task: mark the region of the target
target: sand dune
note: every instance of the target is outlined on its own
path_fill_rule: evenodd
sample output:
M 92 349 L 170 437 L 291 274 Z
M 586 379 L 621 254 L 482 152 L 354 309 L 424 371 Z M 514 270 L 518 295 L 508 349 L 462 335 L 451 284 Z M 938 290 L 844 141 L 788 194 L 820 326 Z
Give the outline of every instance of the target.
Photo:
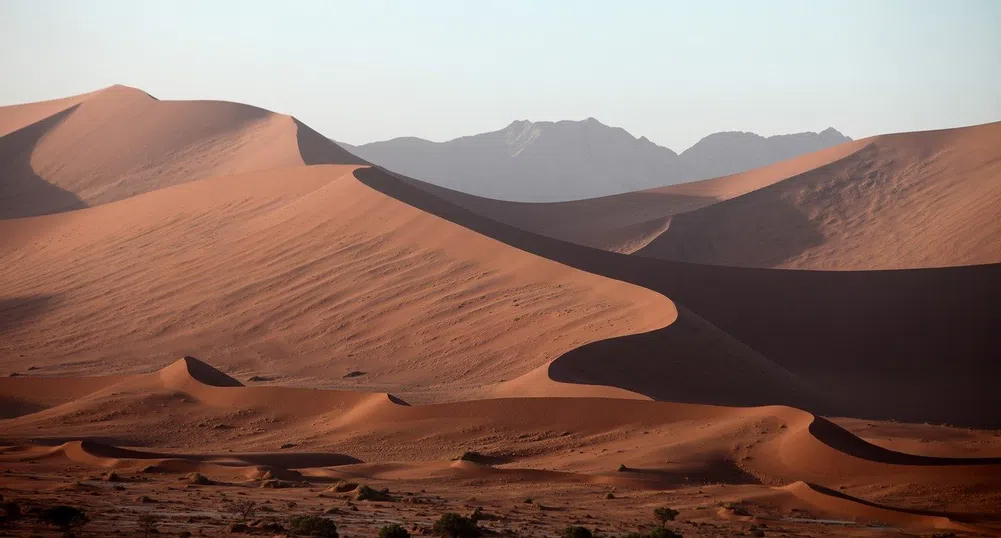
M 62 406 L 0 422 L 0 436 L 10 444 L 29 432 L 34 439 L 52 439 L 59 444 L 6 451 L 0 456 L 2 462 L 56 459 L 95 467 L 173 473 L 200 471 L 225 479 L 254 475 L 263 467 L 278 472 L 298 471 L 304 480 L 322 481 L 359 473 L 387 478 L 499 477 L 654 488 L 706 482 L 789 485 L 784 490 L 827 513 L 881 521 L 882 510 L 896 513 L 889 521 L 917 527 L 960 528 L 943 512 L 931 518 L 889 506 L 878 506 L 824 489 L 864 484 L 908 482 L 912 486 L 960 492 L 1000 487 L 1001 447 L 996 445 L 982 458 L 945 458 L 895 452 L 871 444 L 813 414 L 786 407 L 739 408 L 600 398 L 515 398 L 410 406 L 381 395 L 278 387 L 218 386 L 200 381 L 216 382 L 222 374 L 201 362 L 187 357 L 160 371 L 122 379 L 117 385 L 66 402 Z M 491 456 L 480 463 L 448 464 L 457 447 L 471 447 Z M 164 447 L 160 450 L 134 450 L 92 441 L 60 440 L 75 434 L 82 438 L 117 439 L 119 444 Z M 40 382 L 63 383 L 57 379 L 0 379 L 4 389 Z M 288 451 L 261 451 L 284 440 L 295 440 L 298 448 Z M 158 403 L 158 412 L 130 408 L 140 398 Z M 185 378 L 185 390 L 163 380 Z M 217 423 L 227 424 L 223 429 L 205 426 Z M 429 433 L 423 424 L 439 425 Z M 628 471 L 614 471 L 621 462 Z
M 496 222 L 443 199 L 419 183 L 377 168 L 361 168 L 354 173 L 367 185 L 395 198 L 516 247 L 571 266 L 655 290 L 677 302 L 679 315 L 674 323 L 656 331 L 597 342 L 573 350 L 574 359 L 556 380 L 570 383 L 607 384 L 663 400 L 732 405 L 786 404 L 825 414 L 996 427 L 1000 418 L 992 410 L 1001 404 L 990 381 L 1001 373 L 992 357 L 1001 344 L 1001 336 L 993 328 L 1001 314 L 1001 264 L 901 271 L 782 271 L 688 264 L 601 251 L 550 239 Z
M 418 398 L 453 399 L 531 371 L 571 349 L 595 340 L 663 327 L 674 319 L 674 304 L 657 293 L 573 269 L 518 250 L 397 201 L 363 185 L 352 174 L 356 166 L 311 166 L 259 172 L 192 182 L 97 207 L 53 215 L 0 222 L 0 233 L 7 239 L 0 249 L 12 278 L 0 282 L 0 297 L 6 297 L 2 367 L 9 372 L 34 363 L 42 374 L 135 372 L 161 365 L 169 357 L 196 350 L 231 372 L 268 377 L 276 375 L 317 386 L 390 388 Z M 364 372 L 358 377 L 343 377 L 353 371 Z
M 196 179 L 304 164 L 359 164 L 363 162 L 292 118 L 247 105 L 208 101 L 160 101 L 137 89 L 116 85 L 106 89 L 66 99 L 35 104 L 0 107 L 0 205 L 0 218 L 32 216 L 103 204 Z
M 790 513 L 893 524 L 896 528 L 991 532 L 1001 524 L 990 512 L 1001 500 L 1001 438 L 990 431 L 958 430 L 921 422 L 997 427 L 1001 300 L 1001 264 L 877 271 L 794 271 L 726 266 L 731 254 L 772 259 L 803 244 L 774 233 L 764 247 L 753 242 L 768 226 L 729 228 L 762 208 L 775 220 L 809 210 L 828 215 L 830 229 L 850 230 L 795 254 L 804 263 L 838 259 L 880 267 L 892 256 L 908 266 L 975 262 L 997 241 L 992 215 L 997 125 L 870 139 L 739 175 L 653 191 L 564 204 L 506 204 L 447 191 L 362 163 L 293 118 L 231 103 L 160 102 L 137 90 L 115 87 L 71 99 L 0 109 L 3 219 L 0 223 L 0 368 L 18 376 L 0 378 L 0 462 L 17 489 L 55 496 L 92 495 L 94 483 L 52 483 L 53 476 L 94 468 L 129 473 L 129 488 L 190 501 L 185 488 L 160 487 L 177 473 L 204 472 L 213 487 L 258 489 L 268 475 L 303 487 L 298 501 L 318 511 L 329 493 L 308 488 L 342 479 L 402 481 L 415 487 L 472 486 L 509 506 L 539 488 L 574 488 L 606 503 L 625 491 L 670 492 L 687 512 L 717 521 L 793 524 Z M 657 257 L 688 240 L 725 265 L 692 264 Z M 663 504 L 663 498 L 647 497 L 648 502 L 600 508 L 623 532 L 637 526 L 621 514 Z M 921 258 L 872 238 L 882 234 L 927 243 Z M 542 517 L 564 509 L 538 505 L 523 521 L 553 529 Z M 719 504 L 757 501 L 754 517 Z M 924 222 L 931 201 L 944 217 L 938 228 Z M 795 202 L 786 214 L 768 208 L 776 200 Z M 723 533 L 692 526 L 698 537 Z M 722 240 L 702 241 L 722 230 Z
M 507 202 L 476 197 L 426 184 L 421 187 L 489 218 L 547 236 L 595 248 L 664 259 L 730 266 L 849 270 L 951 266 L 1001 262 L 1001 231 L 996 209 L 1001 198 L 1001 168 L 997 140 L 1001 135 L 1001 122 L 973 127 L 880 136 L 848 143 L 739 174 L 714 179 L 613 196 L 571 202 L 534 204 Z
M 1001 122 L 958 129 L 881 136 L 861 141 L 862 149 L 829 164 L 725 202 L 673 217 L 667 231 L 635 253 L 645 256 L 721 265 L 849 270 L 951 266 L 1001 262 L 1001 222 L 998 218 L 1001 194 Z
M 630 253 L 641 249 L 664 232 L 671 221 L 671 216 L 696 210 L 715 203 L 733 198 L 823 166 L 857 152 L 864 144 L 860 142 L 851 142 L 735 175 L 610 196 L 567 202 L 545 203 L 519 203 L 479 197 L 422 182 L 416 185 L 456 204 L 497 221 L 546 236 L 582 245 L 623 253 Z

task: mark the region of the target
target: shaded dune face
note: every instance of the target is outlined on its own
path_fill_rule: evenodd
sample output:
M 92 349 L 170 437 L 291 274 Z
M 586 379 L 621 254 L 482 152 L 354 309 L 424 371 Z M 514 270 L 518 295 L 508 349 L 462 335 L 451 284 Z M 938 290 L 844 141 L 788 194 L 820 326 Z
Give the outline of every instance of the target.
M 679 368 L 702 369 L 703 362 L 691 359 L 701 354 L 740 357 L 736 372 L 759 359 L 746 358 L 759 354 L 772 364 L 763 369 L 808 390 L 767 392 L 772 401 L 728 395 L 728 404 L 784 403 L 827 414 L 986 426 L 997 426 L 999 418 L 993 410 L 1001 400 L 990 387 L 1000 368 L 992 358 L 1001 338 L 991 327 L 1001 318 L 1001 264 L 901 271 L 828 272 L 820 271 L 782 271 L 689 264 L 611 253 L 546 238 L 483 217 L 435 196 L 416 182 L 377 168 L 364 168 L 354 172 L 367 186 L 516 247 L 576 268 L 639 285 L 660 292 L 694 314 L 690 320 L 699 327 L 689 328 L 686 316 L 653 335 L 630 336 L 586 347 L 604 357 L 620 357 L 619 350 L 645 350 L 644 355 L 629 360 L 649 361 L 661 369 L 677 346 L 662 345 L 683 331 L 695 336 L 708 325 L 712 336 L 699 336 L 719 347 L 692 345 L 687 337 L 684 346 L 696 352 L 685 354 Z M 672 400 L 639 373 L 618 386 L 632 390 L 646 385 L 645 395 Z M 694 391 L 698 403 L 713 403 L 719 393 Z M 590 383 L 614 378 L 597 373 L 586 376 Z M 564 380 L 584 381 L 578 374 Z

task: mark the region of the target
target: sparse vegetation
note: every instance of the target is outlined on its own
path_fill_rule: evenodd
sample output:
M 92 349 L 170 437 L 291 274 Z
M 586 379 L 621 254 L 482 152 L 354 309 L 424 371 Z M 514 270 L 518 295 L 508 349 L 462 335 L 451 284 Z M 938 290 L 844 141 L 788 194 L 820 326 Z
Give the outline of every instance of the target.
M 482 456 L 479 452 L 467 450 L 454 459 L 460 461 L 467 461 L 474 462 L 482 458 Z
M 382 527 L 379 532 L 378 538 L 410 538 L 410 533 L 405 528 L 398 524 L 392 524 Z
M 257 507 L 256 501 L 250 500 L 243 500 L 241 501 L 236 501 L 230 505 L 230 511 L 231 511 L 238 515 L 241 520 L 246 520 L 251 518 L 255 515 Z
M 334 485 L 329 488 L 331 491 L 340 493 L 347 492 L 354 490 L 358 487 L 358 484 L 354 482 L 339 481 Z
M 569 526 L 564 529 L 562 536 L 564 538 L 592 538 L 593 535 L 591 531 L 585 527 L 581 526 Z
M 369 486 L 363 485 L 359 485 L 355 491 L 355 500 L 360 501 L 393 501 L 394 499 L 388 495 L 388 490 L 384 490 L 384 492 L 377 491 Z
M 197 472 L 192 472 L 183 477 L 182 480 L 190 484 L 201 485 L 207 485 L 211 484 L 211 480 L 201 474 Z
M 627 468 L 624 464 L 620 464 L 617 469 L 618 472 L 623 472 L 628 471 L 628 466 Z
M 656 519 L 660 522 L 662 526 L 666 526 L 667 522 L 674 521 L 679 514 L 677 510 L 667 507 L 660 507 L 655 509 L 654 510 L 654 515 Z
M 682 535 L 672 530 L 665 527 L 661 527 L 653 530 L 649 533 L 647 535 L 648 538 L 683 538 Z
M 333 520 L 317 516 L 298 516 L 291 519 L 289 523 L 289 530 L 292 534 L 297 535 L 325 538 L 338 538 L 337 527 Z
M 62 530 L 68 532 L 73 528 L 81 526 L 87 523 L 88 519 L 85 512 L 82 510 L 71 506 L 59 505 L 42 510 L 37 518 L 43 523 L 57 527 Z
M 455 513 L 450 512 L 442 515 L 434 524 L 432 528 L 432 533 L 437 536 L 443 536 L 449 538 L 471 538 L 480 536 L 481 532 L 478 526 L 470 519 Z
M 475 522 L 484 521 L 493 521 L 499 519 L 496 515 L 485 512 L 482 507 L 476 507 L 472 512 L 468 518 Z
M 8 525 L 20 518 L 21 514 L 20 506 L 16 503 L 11 501 L 3 501 L 3 497 L 0 495 L 0 525 Z
M 138 517 L 138 527 L 144 538 L 148 538 L 149 534 L 156 531 L 159 518 L 152 514 L 143 514 Z
M 647 535 L 650 538 L 684 538 L 681 534 L 674 531 L 665 527 L 661 527 L 653 530 Z

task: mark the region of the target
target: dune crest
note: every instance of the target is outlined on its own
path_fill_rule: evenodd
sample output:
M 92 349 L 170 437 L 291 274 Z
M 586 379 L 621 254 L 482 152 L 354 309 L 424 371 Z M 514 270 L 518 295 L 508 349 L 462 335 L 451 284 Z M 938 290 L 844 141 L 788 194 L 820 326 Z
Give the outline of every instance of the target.
M 292 118 L 243 104 L 215 101 L 161 101 L 138 89 L 119 85 L 90 93 L 50 103 L 0 107 L 0 132 L 9 131 L 0 138 L 0 174 L 5 178 L 0 186 L 0 218 L 32 216 L 103 204 L 198 179 L 305 164 L 360 164 L 364 162 Z M 56 199 L 46 192 L 58 190 L 75 199 L 75 206 Z
M 167 386 L 183 386 L 193 382 L 215 387 L 235 387 L 244 386 L 239 381 L 195 358 L 190 356 L 186 356 L 159 371 L 159 375 Z
M 12 326 L 4 336 L 14 352 L 0 359 L 9 368 L 21 353 L 44 365 L 70 357 L 83 366 L 75 373 L 137 373 L 191 348 L 211 357 L 233 374 L 252 376 L 228 367 L 236 362 L 266 375 L 275 369 L 288 378 L 326 387 L 357 387 L 358 381 L 378 391 L 389 385 L 406 400 L 460 399 L 487 392 L 492 384 L 522 375 L 587 342 L 660 328 L 673 319 L 673 303 L 658 293 L 569 267 L 508 246 L 371 189 L 354 177 L 355 165 L 303 166 L 195 181 L 81 211 L 0 222 L 0 232 L 11 239 L 0 250 L 12 263 L 10 270 L 24 277 L 0 283 L 0 296 L 58 296 L 28 324 Z M 65 337 L 54 341 L 44 336 L 57 329 Z M 362 378 L 343 377 L 353 369 L 365 372 Z M 128 268 L 108 278 L 108 267 Z M 77 287 L 80 278 L 92 283 L 86 288 Z M 120 356 L 141 357 L 122 363 Z

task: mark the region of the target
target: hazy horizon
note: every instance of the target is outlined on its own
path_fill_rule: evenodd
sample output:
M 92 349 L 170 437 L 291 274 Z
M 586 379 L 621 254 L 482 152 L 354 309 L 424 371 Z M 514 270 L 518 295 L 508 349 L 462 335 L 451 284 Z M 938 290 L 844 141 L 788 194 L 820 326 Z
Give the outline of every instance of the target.
M 329 137 L 355 145 L 410 135 L 438 142 L 503 128 L 514 120 L 553 121 L 593 118 L 679 152 L 718 131 L 747 131 L 768 136 L 834 128 L 856 139 L 883 133 L 956 127 L 1001 120 L 1001 35 L 994 31 L 1001 22 L 1001 3 L 969 0 L 962 2 L 769 2 L 763 6 L 721 1 L 701 5 L 643 2 L 609 5 L 585 1 L 568 7 L 552 4 L 436 1 L 418 5 L 399 2 L 335 3 L 304 2 L 274 7 L 262 2 L 138 4 L 115 1 L 87 5 L 58 0 L 33 2 L 15 0 L 0 4 L 0 44 L 19 53 L 0 58 L 7 84 L 0 88 L 0 105 L 56 98 L 118 84 L 139 87 L 162 99 L 213 99 L 242 102 L 295 116 Z

